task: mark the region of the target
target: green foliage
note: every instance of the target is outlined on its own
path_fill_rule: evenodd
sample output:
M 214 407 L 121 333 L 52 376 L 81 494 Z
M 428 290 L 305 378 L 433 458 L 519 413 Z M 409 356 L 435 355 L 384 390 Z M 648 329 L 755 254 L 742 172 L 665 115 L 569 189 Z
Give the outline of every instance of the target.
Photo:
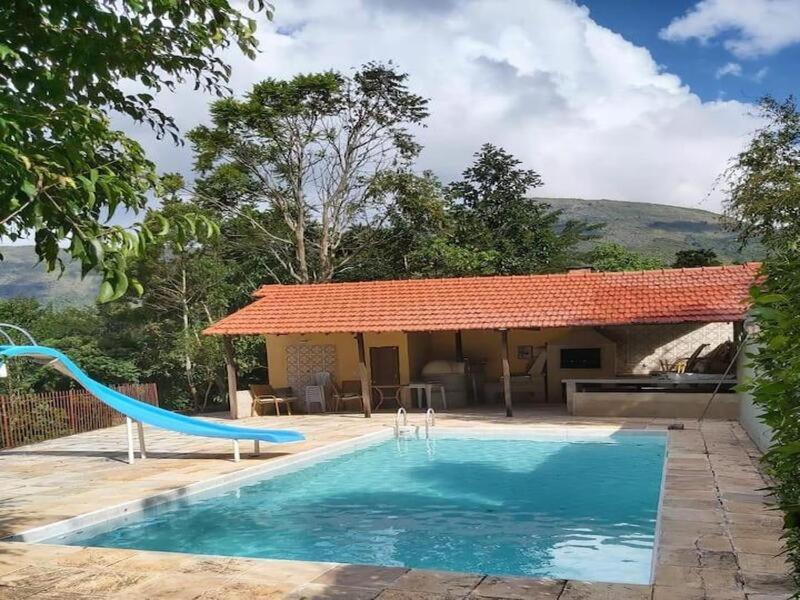
M 769 124 L 757 132 L 747 149 L 738 155 L 727 172 L 728 190 L 727 213 L 735 221 L 742 241 L 759 237 L 770 250 L 795 246 L 800 236 L 800 114 L 792 97 L 781 103 L 770 97 L 761 100 L 761 115 Z
M 529 197 L 529 191 L 543 184 L 541 178 L 534 170 L 521 168 L 521 162 L 503 149 L 490 144 L 485 144 L 475 155 L 474 164 L 464 171 L 462 180 L 448 185 L 446 193 L 452 204 L 455 232 L 452 244 L 459 250 L 449 253 L 462 265 L 474 264 L 479 273 L 490 272 L 494 274 L 520 274 L 561 270 L 568 264 L 572 250 L 578 242 L 592 238 L 599 227 L 575 220 L 558 223 L 561 213 L 545 203 Z M 462 252 L 465 248 L 477 259 L 464 262 Z
M 717 255 L 712 249 L 691 249 L 678 251 L 675 256 L 675 260 L 672 266 L 676 268 L 701 267 L 710 266 L 717 266 L 722 264 Z
M 775 501 L 785 514 L 784 524 L 789 556 L 794 565 L 795 581 L 800 591 L 800 220 L 800 114 L 791 99 L 782 104 L 766 97 L 761 104 L 767 124 L 735 160 L 728 174 L 730 196 L 728 206 L 730 214 L 737 218 L 742 239 L 760 236 L 768 252 L 762 268 L 766 279 L 752 291 L 754 305 L 753 312 L 758 328 L 755 338 L 758 351 L 750 355 L 754 376 L 747 386 L 756 404 L 763 409 L 763 421 L 773 430 L 773 444 L 764 457 L 764 463 L 772 479 Z
M 114 330 L 99 311 L 93 307 L 69 307 L 61 309 L 41 305 L 35 300 L 28 298 L 19 298 L 10 300 L 0 300 L 0 322 L 12 323 L 29 330 L 40 344 L 56 346 L 74 359 L 91 376 L 107 383 L 124 383 L 139 382 L 141 373 L 135 363 L 129 358 L 127 348 L 115 339 Z M 50 369 L 44 369 L 40 365 L 17 359 L 11 365 L 9 378 L 0 383 L 0 393 L 46 391 L 66 389 L 74 385 L 72 381 Z
M 618 244 L 609 242 L 597 245 L 592 251 L 587 254 L 585 263 L 597 271 L 636 271 L 658 269 L 667 266 L 659 259 L 654 257 L 646 256 L 630 250 Z
M 392 64 L 368 63 L 350 77 L 331 72 L 298 75 L 289 80 L 269 79 L 256 84 L 244 99 L 222 99 L 211 105 L 212 127 L 200 126 L 190 132 L 198 168 L 204 176 L 193 191 L 198 200 L 226 215 L 250 219 L 261 240 L 264 249 L 278 264 L 274 279 L 298 282 L 327 281 L 346 269 L 359 253 L 368 249 L 394 198 L 388 185 L 407 170 L 420 149 L 411 131 L 427 117 L 427 101 L 407 90 L 407 74 L 399 73 Z M 260 211 L 270 220 L 266 223 L 254 219 Z
M 129 284 L 127 265 L 160 232 L 143 227 L 127 229 L 108 224 L 108 219 L 121 209 L 137 213 L 145 207 L 149 193 L 159 187 L 154 168 L 138 143 L 111 128 L 106 113 L 110 109 L 152 126 L 160 135 L 178 136 L 173 120 L 154 105 L 153 93 L 191 79 L 197 88 L 222 94 L 231 71 L 217 53 L 234 42 L 250 57 L 255 53 L 254 23 L 226 0 L 77 0 L 29 0 L 0 3 L 0 173 L 0 236 L 14 240 L 35 232 L 36 252 L 50 270 L 62 268 L 58 243 L 69 239 L 69 254 L 82 264 L 84 273 L 96 268 L 103 274 L 100 301 L 119 299 Z M 139 91 L 125 93 L 122 81 L 134 81 Z M 257 10 L 265 10 L 264 2 L 258 3 Z

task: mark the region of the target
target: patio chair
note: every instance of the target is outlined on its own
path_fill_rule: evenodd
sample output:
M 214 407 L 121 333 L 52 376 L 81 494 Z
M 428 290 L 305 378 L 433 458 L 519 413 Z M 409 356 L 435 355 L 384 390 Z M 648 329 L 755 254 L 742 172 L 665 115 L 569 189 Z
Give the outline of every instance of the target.
M 252 401 L 251 416 L 259 415 L 258 408 L 265 405 L 274 405 L 276 416 L 280 416 L 280 405 L 283 404 L 286 408 L 288 415 L 292 415 L 291 406 L 292 402 L 296 402 L 298 398 L 292 395 L 292 388 L 282 388 L 274 389 L 270 384 L 253 384 L 249 386 Z
M 363 408 L 364 399 L 362 394 L 360 381 L 356 380 L 346 380 L 342 381 L 341 387 L 337 385 L 330 373 L 326 372 L 315 374 L 315 381 L 325 390 L 325 394 L 330 396 L 331 400 L 331 404 L 334 412 L 338 412 L 344 404 L 345 408 L 348 402 L 358 402 L 359 408 Z

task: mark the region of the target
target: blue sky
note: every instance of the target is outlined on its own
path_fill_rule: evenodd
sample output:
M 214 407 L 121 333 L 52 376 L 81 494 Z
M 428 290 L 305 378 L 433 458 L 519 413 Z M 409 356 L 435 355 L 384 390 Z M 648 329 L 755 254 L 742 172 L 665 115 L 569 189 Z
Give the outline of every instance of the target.
M 582 2 L 589 8 L 591 17 L 600 25 L 609 28 L 635 44 L 647 48 L 655 60 L 668 71 L 677 74 L 697 94 L 704 100 L 731 99 L 754 103 L 766 93 L 781 98 L 800 93 L 800 79 L 797 74 L 800 63 L 800 43 L 790 44 L 773 54 L 739 58 L 724 47 L 724 41 L 737 34 L 734 28 L 704 43 L 694 39 L 675 41 L 664 39 L 659 34 L 670 22 L 692 10 L 698 3 L 694 0 L 589 0 Z M 739 65 L 727 69 L 727 75 L 719 71 L 729 65 Z M 742 5 L 755 0 L 734 0 Z M 800 21 L 793 25 L 800 31 Z
M 779 98 L 800 93 L 800 0 L 335 0 L 276 0 L 274 21 L 259 19 L 257 35 L 262 50 L 252 62 L 232 47 L 223 57 L 233 66 L 232 92 L 239 97 L 261 79 L 334 69 L 347 73 L 368 61 L 391 61 L 408 74 L 409 87 L 430 100 L 430 115 L 425 128 L 415 132 L 424 148 L 415 168 L 431 170 L 446 182 L 457 179 L 484 142 L 500 145 L 541 174 L 545 184 L 535 195 L 636 201 L 723 210 L 725 195 L 718 182 L 731 157 L 741 151 L 759 126 L 754 103 L 767 92 Z M 191 144 L 176 147 L 169 139 L 159 140 L 146 126 L 115 117 L 114 124 L 142 144 L 161 172 L 182 172 L 190 182 L 194 176 Z M 208 105 L 214 98 L 199 93 L 188 83 L 158 96 L 159 108 L 174 116 L 183 133 L 209 120 Z
M 458 177 L 484 142 L 502 146 L 541 174 L 546 185 L 535 191 L 536 196 L 600 198 L 689 206 L 721 211 L 725 196 L 717 181 L 731 157 L 743 149 L 759 125 L 754 104 L 765 92 L 780 98 L 798 91 L 797 67 L 800 61 L 800 0 L 336 0 L 289 0 L 277 3 L 273 22 L 260 21 L 257 33 L 262 51 L 253 62 L 232 49 L 225 56 L 233 68 L 232 91 L 240 96 L 265 77 L 289 78 L 298 73 L 335 69 L 347 73 L 370 60 L 391 61 L 408 74 L 409 87 L 430 100 L 430 115 L 425 127 L 416 132 L 424 149 L 415 167 L 431 170 L 446 182 Z M 192 180 L 192 146 L 176 147 L 167 141 L 157 141 L 147 128 L 120 121 L 119 126 L 140 141 L 162 172 L 179 171 Z M 159 96 L 159 107 L 175 116 L 183 132 L 207 120 L 210 100 L 187 85 Z

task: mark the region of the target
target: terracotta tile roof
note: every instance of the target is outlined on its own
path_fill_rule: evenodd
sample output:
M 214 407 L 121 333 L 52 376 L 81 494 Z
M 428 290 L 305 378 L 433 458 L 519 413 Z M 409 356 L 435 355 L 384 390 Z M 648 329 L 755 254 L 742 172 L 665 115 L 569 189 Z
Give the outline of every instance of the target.
M 756 280 L 759 263 L 749 263 L 744 265 L 618 273 L 598 272 L 579 272 L 551 275 L 507 276 L 292 285 L 265 285 L 254 293 L 256 301 L 205 329 L 206 334 L 265 334 L 454 330 L 565 326 L 730 321 L 743 319 L 747 308 L 748 289 Z

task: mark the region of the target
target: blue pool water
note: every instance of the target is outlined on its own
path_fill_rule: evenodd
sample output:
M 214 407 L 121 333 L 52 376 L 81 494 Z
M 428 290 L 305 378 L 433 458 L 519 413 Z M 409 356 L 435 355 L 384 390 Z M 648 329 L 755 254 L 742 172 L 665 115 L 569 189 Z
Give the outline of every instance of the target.
M 49 542 L 209 554 L 401 566 L 471 572 L 633 583 L 649 583 L 652 553 L 666 441 L 664 435 L 618 434 L 607 438 L 571 442 L 493 439 L 391 440 L 289 473 L 207 497 L 190 498 L 149 509 L 116 525 L 112 523 Z

